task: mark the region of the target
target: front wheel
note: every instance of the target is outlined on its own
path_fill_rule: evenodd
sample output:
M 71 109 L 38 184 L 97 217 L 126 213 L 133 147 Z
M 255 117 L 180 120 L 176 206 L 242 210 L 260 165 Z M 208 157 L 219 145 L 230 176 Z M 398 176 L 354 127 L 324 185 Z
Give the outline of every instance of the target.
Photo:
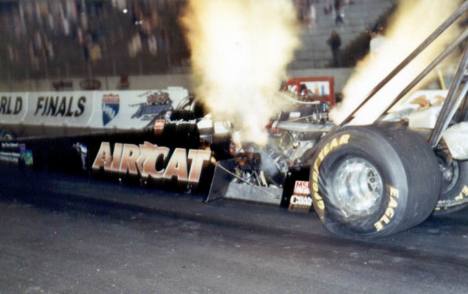
M 468 207 L 468 160 L 462 161 L 452 160 L 449 164 L 441 160 L 440 165 L 442 171 L 443 179 L 442 189 L 440 198 L 434 211 L 434 216 L 442 216 L 450 214 Z
M 310 182 L 314 208 L 326 228 L 336 235 L 354 238 L 369 238 L 389 235 L 412 227 L 422 222 L 429 216 L 436 205 L 441 186 L 441 176 L 435 154 L 422 137 L 415 133 L 403 128 L 384 126 L 367 126 L 365 127 L 346 127 L 330 134 L 321 141 L 312 159 Z

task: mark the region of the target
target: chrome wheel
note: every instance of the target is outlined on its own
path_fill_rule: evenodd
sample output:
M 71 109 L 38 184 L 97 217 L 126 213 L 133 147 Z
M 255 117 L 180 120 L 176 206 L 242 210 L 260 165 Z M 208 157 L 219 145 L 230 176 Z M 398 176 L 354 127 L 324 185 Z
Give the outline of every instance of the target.
M 352 217 L 358 217 L 370 215 L 377 211 L 379 207 L 378 203 L 383 194 L 383 181 L 381 176 L 376 167 L 368 161 L 359 157 L 347 158 L 339 164 L 332 179 L 332 184 L 329 199 L 332 205 L 339 211 L 336 211 L 347 218 Z
M 453 189 L 456 185 L 459 179 L 460 170 L 457 161 L 453 160 L 451 164 L 447 165 L 443 163 L 439 163 L 440 168 L 442 173 L 442 177 L 445 184 L 443 188 L 443 193 L 447 193 Z

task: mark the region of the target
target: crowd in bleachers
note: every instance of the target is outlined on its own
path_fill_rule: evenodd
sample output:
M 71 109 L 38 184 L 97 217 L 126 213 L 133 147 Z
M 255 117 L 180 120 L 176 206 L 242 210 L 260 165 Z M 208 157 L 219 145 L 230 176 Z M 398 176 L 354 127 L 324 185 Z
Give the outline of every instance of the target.
M 293 0 L 296 8 L 299 21 L 305 26 L 313 29 L 316 24 L 317 20 L 318 11 L 319 9 L 323 10 L 323 14 L 326 16 L 334 19 L 336 25 L 341 25 L 345 23 L 345 8 L 346 6 L 354 3 L 353 0 Z
M 137 58 L 155 60 L 155 66 L 164 68 L 179 64 L 188 57 L 188 51 L 177 19 L 186 0 L 114 0 L 110 1 L 98 0 L 36 0 L 34 1 L 18 1 L 0 2 L 0 31 L 3 45 L 0 51 L 0 62 L 8 64 L 12 67 L 25 66 L 32 72 L 55 65 L 67 64 L 71 67 L 78 62 L 86 63 L 97 66 L 98 63 L 119 65 L 125 62 L 131 63 Z M 147 62 L 141 62 L 146 66 Z
M 183 34 L 179 19 L 187 0 L 33 0 L 27 1 L 9 0 L 0 2 L 0 29 L 2 44 L 0 48 L 0 65 L 6 73 L 27 76 L 97 74 L 138 74 L 163 72 L 173 67 L 188 65 L 189 51 Z M 306 27 L 313 28 L 320 8 L 320 15 L 334 18 L 337 26 L 345 22 L 344 9 L 353 0 L 293 0 L 296 8 L 299 21 Z

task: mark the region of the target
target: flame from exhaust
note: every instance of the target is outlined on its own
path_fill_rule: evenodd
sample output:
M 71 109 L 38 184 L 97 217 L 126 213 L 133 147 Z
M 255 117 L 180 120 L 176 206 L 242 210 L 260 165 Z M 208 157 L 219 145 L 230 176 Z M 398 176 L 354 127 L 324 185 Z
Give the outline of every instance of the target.
M 216 119 L 229 120 L 240 130 L 244 140 L 259 143 L 265 143 L 267 138 L 265 128 L 269 118 L 281 108 L 281 99 L 276 95 L 281 83 L 286 75 L 286 66 L 292 60 L 294 51 L 299 45 L 299 32 L 294 7 L 290 0 L 190 0 L 182 21 L 186 29 L 192 55 L 192 65 L 197 96 L 204 101 Z
M 343 91 L 344 97 L 343 103 L 331 111 L 331 117 L 337 125 L 342 122 L 366 97 L 375 85 L 379 82 L 405 58 L 438 26 L 459 6 L 460 1 L 445 1 L 423 0 L 412 1 L 406 0 L 400 0 L 396 13 L 391 19 L 382 44 L 375 53 L 370 52 L 358 65 L 354 73 L 345 86 Z M 409 64 L 357 112 L 350 124 L 357 125 L 364 125 L 373 123 L 391 103 L 394 98 L 410 83 L 413 78 L 439 54 L 446 44 L 460 33 L 456 27 L 443 34 L 421 54 Z

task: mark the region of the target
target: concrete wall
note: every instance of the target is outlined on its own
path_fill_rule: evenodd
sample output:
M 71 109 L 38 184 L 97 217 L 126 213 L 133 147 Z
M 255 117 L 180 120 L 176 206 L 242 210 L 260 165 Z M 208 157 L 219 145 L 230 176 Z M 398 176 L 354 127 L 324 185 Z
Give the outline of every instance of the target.
M 129 76 L 130 86 L 129 90 L 156 89 L 161 89 L 173 86 L 181 86 L 190 89 L 192 88 L 191 78 L 189 74 L 170 74 L 166 75 L 156 75 L 134 76 Z M 312 76 L 331 76 L 335 77 L 335 90 L 340 92 L 353 69 L 347 68 L 324 68 L 322 69 L 313 69 L 293 70 L 288 73 L 289 77 Z M 52 83 L 57 80 L 39 79 L 41 80 L 7 81 L 0 81 L 0 91 L 50 91 L 54 90 Z M 113 77 L 95 77 L 102 82 L 102 90 L 115 90 L 118 86 L 120 78 L 115 76 Z M 69 80 L 73 82 L 73 90 L 80 90 L 80 82 L 84 78 L 70 78 Z
M 171 74 L 167 75 L 157 75 L 135 76 L 129 76 L 130 90 L 151 89 L 166 88 L 169 86 L 180 86 L 190 88 L 190 76 L 186 74 Z M 11 82 L 6 81 L 0 82 L 0 91 L 54 91 L 52 83 L 58 79 L 40 79 L 38 80 L 10 81 Z M 117 76 L 110 76 L 108 77 L 96 77 L 95 79 L 99 80 L 102 85 L 101 90 L 113 90 L 118 88 L 120 78 Z M 84 78 L 66 78 L 64 80 L 73 82 L 73 88 L 67 90 L 80 90 L 80 83 Z

